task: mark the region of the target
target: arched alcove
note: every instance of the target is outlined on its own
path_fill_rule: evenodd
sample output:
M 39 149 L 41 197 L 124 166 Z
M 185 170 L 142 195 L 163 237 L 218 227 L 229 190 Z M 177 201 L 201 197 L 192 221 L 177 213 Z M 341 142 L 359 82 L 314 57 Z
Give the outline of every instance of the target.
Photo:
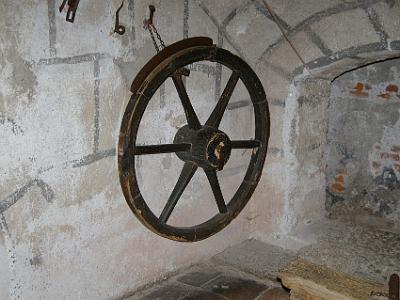
M 337 217 L 338 215 L 332 212 L 332 203 L 342 198 L 329 188 L 336 183 L 331 180 L 342 180 L 339 174 L 331 174 L 341 168 L 328 164 L 333 163 L 331 134 L 335 116 L 342 116 L 344 112 L 332 106 L 332 91 L 334 96 L 337 91 L 336 84 L 354 72 L 358 72 L 380 63 L 387 65 L 397 61 L 395 52 L 381 51 L 383 52 L 367 52 L 352 58 L 346 57 L 311 70 L 310 66 L 293 71 L 299 75 L 295 76 L 288 89 L 283 124 L 283 132 L 286 181 L 283 210 L 280 226 L 283 233 L 289 233 L 299 226 L 307 225 L 325 217 Z M 373 159 L 375 155 L 393 156 L 393 166 L 392 171 L 385 168 L 381 174 L 375 175 L 376 186 L 380 186 L 380 181 L 385 182 L 387 176 L 398 176 L 394 160 L 397 158 L 395 148 L 397 144 L 393 142 L 390 149 L 382 154 L 375 154 L 372 149 L 366 150 L 369 154 L 370 165 L 375 164 Z M 388 96 L 397 98 L 397 92 L 391 91 L 390 81 L 382 76 L 382 83 L 374 87 L 376 93 L 382 88 L 377 97 L 383 100 Z M 361 86 L 356 82 L 351 82 L 348 91 L 357 93 Z M 366 138 L 358 134 L 348 136 L 349 141 L 354 141 Z M 394 111 L 389 118 L 394 125 L 398 119 L 398 112 Z M 384 220 L 380 219 L 380 223 L 393 225 L 393 218 Z M 359 171 L 365 178 L 371 175 L 364 169 Z M 387 196 L 391 206 L 397 206 L 391 196 Z M 346 130 L 355 130 L 356 122 Z M 357 192 L 362 196 L 367 189 L 362 189 Z M 382 209 L 393 210 L 382 203 Z M 369 204 L 376 201 L 372 195 Z M 349 194 L 356 192 L 349 187 Z M 370 211 L 367 204 L 364 211 Z M 351 219 L 354 214 L 347 214 Z M 395 181 L 386 185 L 393 185 Z M 391 135 L 392 139 L 397 135 Z M 390 186 L 390 189 L 397 188 Z M 368 85 L 363 87 L 368 89 Z M 386 161 L 389 159 L 381 158 Z M 360 222 L 362 218 L 360 214 Z
M 332 83 L 328 112 L 327 159 L 326 177 L 327 181 L 327 192 L 326 207 L 328 216 L 334 218 L 355 220 L 374 225 L 389 227 L 399 227 L 400 219 L 400 130 L 400 96 L 398 86 L 400 82 L 400 59 L 391 59 L 385 61 L 374 63 L 346 73 L 336 78 Z

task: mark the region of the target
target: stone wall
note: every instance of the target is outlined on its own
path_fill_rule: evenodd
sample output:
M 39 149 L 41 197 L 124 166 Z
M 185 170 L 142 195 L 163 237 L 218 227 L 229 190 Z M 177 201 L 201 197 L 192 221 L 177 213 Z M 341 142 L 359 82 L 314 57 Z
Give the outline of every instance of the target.
M 398 86 L 400 85 L 400 59 L 394 59 L 370 65 L 345 74 L 337 78 L 332 84 L 329 112 L 329 151 L 327 175 L 328 192 L 327 205 L 328 212 L 334 217 L 367 218 L 372 223 L 372 216 L 385 218 L 387 222 L 400 223 L 400 95 Z
M 121 1 L 80 1 L 75 23 L 67 23 L 55 0 L 41 1 L 0 1 L 0 142 L 0 299 L 115 299 L 182 267 L 196 262 L 250 237 L 277 242 L 297 226 L 309 223 L 325 214 L 325 155 L 326 135 L 323 118 L 327 115 L 326 104 L 331 79 L 345 71 L 379 60 L 400 55 L 399 0 L 347 0 L 267 1 L 276 14 L 275 20 L 259 0 L 239 1 L 226 0 L 126 1 L 119 17 L 128 30 L 123 36 L 112 34 L 115 12 Z M 209 35 L 215 43 L 239 55 L 253 67 L 265 87 L 271 114 L 271 134 L 266 164 L 259 185 L 248 206 L 230 226 L 210 239 L 194 244 L 177 243 L 158 237 L 143 227 L 128 209 L 119 186 L 115 152 L 121 118 L 130 95 L 129 86 L 134 76 L 154 53 L 149 35 L 141 27 L 149 3 L 157 6 L 156 23 L 167 44 L 189 36 Z M 166 142 L 184 119 L 171 84 L 165 84 L 152 100 L 143 124 L 142 141 Z M 181 167 L 175 157 L 166 155 L 153 160 L 144 157 L 140 164 L 143 171 L 139 173 L 144 195 L 156 210 L 173 186 Z M 195 108 L 204 120 L 224 87 L 229 74 L 220 66 L 200 64 L 193 67 L 193 81 L 187 80 Z M 190 223 L 196 218 L 208 217 L 216 209 L 208 186 L 200 173 L 183 196 L 177 211 L 177 222 Z M 252 113 L 247 93 L 242 88 L 235 94 L 223 124 L 225 129 L 243 137 L 251 135 Z M 248 152 L 237 152 L 220 176 L 227 199 L 242 178 Z M 279 23 L 292 43 L 287 43 L 275 21 Z
M 133 215 L 124 198 L 120 187 L 116 159 L 116 147 L 121 119 L 130 96 L 129 88 L 136 73 L 155 53 L 149 33 L 143 29 L 142 22 L 148 15 L 148 5 L 152 3 L 157 7 L 155 22 L 167 45 L 189 36 L 209 36 L 220 45 L 237 52 L 220 33 L 218 25 L 203 4 L 192 1 L 126 1 L 120 15 L 120 22 L 127 27 L 123 36 L 112 33 L 115 13 L 122 1 L 81 1 L 73 24 L 65 22 L 65 12 L 58 13 L 59 1 L 44 1 L 1 1 L 0 6 L 0 260 L 0 299 L 112 299 L 121 297 L 180 268 L 194 263 L 248 238 L 252 230 L 252 209 L 249 205 L 236 220 L 223 232 L 205 241 L 193 244 L 173 242 L 160 237 L 146 229 Z M 138 143 L 155 144 L 171 142 L 177 129 L 185 124 L 185 117 L 172 81 L 163 85 L 151 101 L 142 120 Z M 139 183 L 143 196 L 156 214 L 165 204 L 182 168 L 182 163 L 174 154 L 140 157 L 137 164 Z M 205 121 L 231 74 L 223 68 L 214 64 L 200 63 L 191 66 L 192 72 L 186 82 L 190 97 L 201 121 Z M 203 172 L 198 171 L 189 185 L 170 220 L 172 224 L 183 226 L 194 225 L 219 212 Z M 251 137 L 254 124 L 249 98 L 243 86 L 238 85 L 222 122 L 222 128 L 234 138 Z M 251 150 L 235 152 L 219 178 L 225 198 L 229 199 L 243 178 Z

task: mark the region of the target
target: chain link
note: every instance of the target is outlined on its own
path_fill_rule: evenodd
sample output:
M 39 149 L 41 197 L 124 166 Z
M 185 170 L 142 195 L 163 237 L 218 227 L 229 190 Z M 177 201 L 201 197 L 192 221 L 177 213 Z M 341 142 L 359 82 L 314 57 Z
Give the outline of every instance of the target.
M 161 37 L 156 28 L 153 24 L 149 24 L 148 29 L 153 42 L 153 44 L 157 53 L 161 50 L 165 48 L 165 44 Z M 155 34 L 160 44 L 160 46 L 158 45 L 155 37 L 154 34 Z
M 144 26 L 144 28 L 149 30 L 150 35 L 154 46 L 157 53 L 161 50 L 165 48 L 165 44 L 153 23 L 153 18 L 155 10 L 156 10 L 154 6 L 153 5 L 149 5 L 150 14 L 149 19 L 145 19 L 143 22 Z M 160 44 L 159 46 L 154 35 L 155 34 Z
M 152 25 L 154 32 L 156 35 L 160 43 L 162 49 L 166 48 L 165 47 L 165 45 L 162 39 L 154 25 Z
M 160 50 L 156 41 L 152 28 L 152 26 L 149 26 L 148 29 L 150 33 L 151 38 L 153 42 L 153 44 L 157 53 L 160 51 Z

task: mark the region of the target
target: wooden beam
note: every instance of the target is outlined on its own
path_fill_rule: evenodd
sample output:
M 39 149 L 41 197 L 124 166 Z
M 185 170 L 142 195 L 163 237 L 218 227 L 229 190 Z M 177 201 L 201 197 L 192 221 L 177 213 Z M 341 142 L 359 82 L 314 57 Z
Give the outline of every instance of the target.
M 278 273 L 278 278 L 280 278 L 284 286 L 291 289 L 291 300 L 367 300 L 388 299 L 387 297 L 375 296 L 381 294 L 387 295 L 388 291 L 383 285 L 342 273 L 334 271 L 326 267 L 313 264 L 304 260 L 299 259 L 289 264 L 285 269 Z

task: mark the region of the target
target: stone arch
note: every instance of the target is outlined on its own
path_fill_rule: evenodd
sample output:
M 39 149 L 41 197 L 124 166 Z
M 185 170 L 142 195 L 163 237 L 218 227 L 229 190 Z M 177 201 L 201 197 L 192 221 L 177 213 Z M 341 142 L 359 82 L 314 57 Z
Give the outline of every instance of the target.
M 325 215 L 325 157 L 327 122 L 327 106 L 332 80 L 344 73 L 372 63 L 400 56 L 400 42 L 399 1 L 349 1 L 309 15 L 289 28 L 286 33 L 294 48 L 282 37 L 263 51 L 256 64 L 256 68 L 263 78 L 271 109 L 271 138 L 269 155 L 264 171 L 264 178 L 254 203 L 257 207 L 256 226 L 256 237 L 265 240 L 276 238 L 282 233 L 287 234 L 296 227 L 313 221 Z M 284 2 L 275 4 L 274 11 L 285 21 L 284 15 L 280 14 L 284 9 Z
M 289 231 L 298 225 L 305 224 L 325 215 L 326 175 L 325 171 L 326 165 L 328 121 L 328 106 L 332 81 L 339 76 L 347 72 L 378 62 L 395 57 L 400 57 L 400 51 L 396 55 L 384 53 L 371 57 L 366 60 L 352 61 L 339 61 L 324 66 L 321 74 L 325 77 L 316 77 L 316 74 L 297 77 L 290 87 L 291 91 L 287 100 L 293 105 L 287 108 L 284 121 L 286 125 L 283 132 L 285 140 L 284 151 L 288 166 L 287 171 L 287 188 L 285 196 L 286 206 L 284 229 Z

